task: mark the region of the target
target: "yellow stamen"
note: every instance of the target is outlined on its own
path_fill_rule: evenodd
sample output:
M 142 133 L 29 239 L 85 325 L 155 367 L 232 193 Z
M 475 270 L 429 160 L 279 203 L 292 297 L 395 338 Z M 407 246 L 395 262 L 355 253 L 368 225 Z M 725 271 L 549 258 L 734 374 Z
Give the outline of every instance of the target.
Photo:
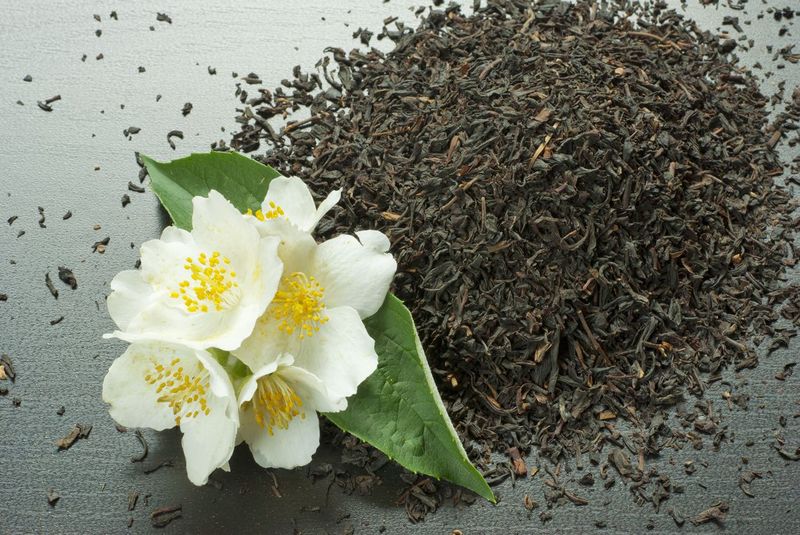
M 176 425 L 180 425 L 181 421 L 196 417 L 201 414 L 209 415 L 211 411 L 207 403 L 206 394 L 209 390 L 209 375 L 199 362 L 194 365 L 194 373 L 186 373 L 183 366 L 179 366 L 181 359 L 177 356 L 166 367 L 161 364 L 156 364 L 151 371 L 144 376 L 145 381 L 150 385 L 154 386 L 156 393 L 161 395 L 156 399 L 160 403 L 166 403 L 172 411 Z
M 189 278 L 178 283 L 178 291 L 170 292 L 170 297 L 176 299 L 182 299 L 187 312 L 209 312 L 209 306 L 213 306 L 214 310 L 221 311 L 234 300 L 233 289 L 239 286 L 235 280 L 236 272 L 227 270 L 223 265 L 231 264 L 229 258 L 221 256 L 221 252 L 213 251 L 209 257 L 205 252 L 201 252 L 196 260 L 190 256 L 185 259 L 184 269 L 188 272 Z
M 325 307 L 323 300 L 324 294 L 324 288 L 320 286 L 313 276 L 308 276 L 300 272 L 295 272 L 287 276 L 283 277 L 270 309 L 274 319 L 282 320 L 278 329 L 287 334 L 291 335 L 297 332 L 300 339 L 311 336 L 319 330 L 320 326 L 328 321 L 328 317 L 323 315 Z
M 260 221 L 264 221 L 270 219 L 274 219 L 285 215 L 284 210 L 278 205 L 275 202 L 271 201 L 268 204 L 270 209 L 265 212 L 259 209 L 254 212 L 249 208 L 245 214 L 256 217 Z
M 254 415 L 258 423 L 262 428 L 266 428 L 271 437 L 274 433 L 274 428 L 287 429 L 292 420 L 298 416 L 305 419 L 305 413 L 302 409 L 302 401 L 291 386 L 278 375 L 274 374 L 258 378 L 256 391 L 252 399 L 245 408 L 251 407 L 254 411 Z

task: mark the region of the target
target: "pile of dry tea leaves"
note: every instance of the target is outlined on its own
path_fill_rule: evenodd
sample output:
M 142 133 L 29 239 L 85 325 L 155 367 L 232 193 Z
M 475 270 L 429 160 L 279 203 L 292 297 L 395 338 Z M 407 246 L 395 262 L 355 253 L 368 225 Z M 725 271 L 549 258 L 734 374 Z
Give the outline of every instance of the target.
M 299 70 L 277 90 L 239 91 L 242 127 L 230 144 L 287 173 L 300 176 L 321 192 L 340 186 L 345 194 L 334 219 L 321 227 L 322 234 L 345 232 L 365 224 L 389 234 L 399 266 L 395 292 L 412 310 L 451 416 L 473 459 L 486 461 L 491 452 L 534 451 L 551 459 L 596 452 L 616 433 L 615 422 L 626 419 L 636 431 L 624 444 L 640 457 L 655 454 L 669 441 L 717 433 L 716 423 L 670 429 L 663 410 L 702 390 L 730 364 L 740 369 L 757 365 L 755 349 L 770 334 L 785 342 L 794 330 L 775 332 L 778 305 L 791 293 L 780 286 L 780 275 L 795 255 L 789 237 L 791 196 L 772 181 L 783 169 L 773 148 L 782 135 L 768 131 L 766 104 L 753 77 L 730 60 L 729 47 L 672 11 L 619 4 L 602 7 L 592 1 L 531 3 L 520 0 L 493 0 L 466 16 L 455 6 L 430 11 L 415 30 L 399 25 L 377 35 L 397 42 L 393 52 L 329 49 L 317 75 Z M 289 118 L 282 128 L 270 120 Z M 611 464 L 626 467 L 618 454 Z

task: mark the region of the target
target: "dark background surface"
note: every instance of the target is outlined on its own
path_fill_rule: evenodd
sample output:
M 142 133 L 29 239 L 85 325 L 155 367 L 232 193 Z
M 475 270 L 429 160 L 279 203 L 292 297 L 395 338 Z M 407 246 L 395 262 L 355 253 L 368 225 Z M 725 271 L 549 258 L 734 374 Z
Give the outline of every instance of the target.
M 327 479 L 312 484 L 306 469 L 265 471 L 254 465 L 245 447 L 237 449 L 230 474 L 216 472 L 213 484 L 197 489 L 186 479 L 178 432 L 144 432 L 151 451 L 144 463 L 129 462 L 142 449 L 132 432 L 118 433 L 101 400 L 101 383 L 109 365 L 126 345 L 100 337 L 114 328 L 103 304 L 110 280 L 118 271 L 133 267 L 140 243 L 157 236 L 165 222 L 153 194 L 127 191 L 128 180 L 138 183 L 134 149 L 164 160 L 203 150 L 235 128 L 234 70 L 241 77 L 254 70 L 272 88 L 298 64 L 310 71 L 326 46 L 356 47 L 351 34 L 361 25 L 377 31 L 387 15 L 413 21 L 409 1 L 353 0 L 333 2 L 198 2 L 182 0 L 168 7 L 151 0 L 132 3 L 50 1 L 4 2 L 0 19 L 0 292 L 9 296 L 0 306 L 0 352 L 12 356 L 18 375 L 15 383 L 0 382 L 10 393 L 0 397 L 0 533 L 126 532 L 152 531 L 149 515 L 157 507 L 182 504 L 184 516 L 163 530 L 169 532 L 324 532 L 393 533 L 449 533 L 455 528 L 467 533 L 578 533 L 594 530 L 594 521 L 606 521 L 606 532 L 657 532 L 800 533 L 800 463 L 783 460 L 772 447 L 780 435 L 791 452 L 800 444 L 798 373 L 783 383 L 773 378 L 787 362 L 799 360 L 797 338 L 787 350 L 776 351 L 756 369 L 725 377 L 750 396 L 749 410 L 729 409 L 720 395 L 726 386 L 717 385 L 706 394 L 729 427 L 729 439 L 719 449 L 668 451 L 650 463 L 686 489 L 684 494 L 674 495 L 657 514 L 649 504 L 639 508 L 622 482 L 610 489 L 578 487 L 581 472 L 566 463 L 561 481 L 591 503 L 583 508 L 570 504 L 552 510 L 553 520 L 543 525 L 538 518 L 544 504 L 542 476 L 496 487 L 500 504 L 445 505 L 419 525 L 409 525 L 403 508 L 395 503 L 404 486 L 392 464 L 380 470 L 382 482 L 370 495 L 346 494 Z M 706 29 L 718 34 L 724 14 L 738 15 L 746 34 L 757 41 L 752 51 L 740 54 L 748 66 L 757 61 L 776 74 L 764 79 L 763 92 L 771 96 L 785 79 L 787 97 L 800 79 L 798 65 L 779 60 L 787 68 L 777 71 L 765 46 L 779 48 L 800 40 L 800 20 L 776 22 L 761 0 L 750 0 L 743 12 L 690 1 L 687 11 Z M 732 507 L 724 526 L 677 527 L 665 511 L 672 506 L 688 517 L 724 498 Z M 76 423 L 93 424 L 91 436 L 60 453 L 54 443 Z M 746 497 L 737 486 L 742 469 L 763 473 L 751 486 L 756 498 Z M 341 450 L 323 445 L 310 466 L 340 462 Z M 79 285 L 74 292 L 57 279 L 58 265 L 73 268 Z M 166 143 L 166 132 L 179 128 L 186 135 L 174 153 Z M 39 109 L 35 101 L 61 94 L 50 114 Z M 44 284 L 48 271 L 61 295 L 55 301 Z M 93 243 L 110 236 L 106 254 L 91 253 Z M 541 504 L 531 515 L 522 505 L 526 494 Z M 47 493 L 51 487 L 62 497 L 54 507 L 48 506 Z M 141 493 L 136 509 L 127 511 L 130 492 Z M 691 476 L 683 473 L 685 460 L 693 460 L 698 470 Z M 142 129 L 128 141 L 121 132 L 132 125 Z M 143 473 L 166 459 L 174 463 L 148 475 Z M 155 20 L 162 9 L 174 19 L 172 24 Z M 37 206 L 44 209 L 46 228 L 40 228 Z M 119 200 L 127 192 L 133 202 L 124 209 Z M 526 459 L 529 466 L 542 466 L 534 453 Z M 194 105 L 186 118 L 180 110 L 188 100 Z M 796 0 L 785 0 L 774 7 L 797 6 Z M 789 27 L 788 35 L 777 36 L 782 25 Z M 117 10 L 120 20 L 109 19 L 110 10 Z M 731 26 L 723 26 L 736 39 L 739 35 Z M 390 42 L 372 42 L 385 50 Z M 341 466 L 356 475 L 360 468 Z M 796 155 L 784 145 L 785 157 Z

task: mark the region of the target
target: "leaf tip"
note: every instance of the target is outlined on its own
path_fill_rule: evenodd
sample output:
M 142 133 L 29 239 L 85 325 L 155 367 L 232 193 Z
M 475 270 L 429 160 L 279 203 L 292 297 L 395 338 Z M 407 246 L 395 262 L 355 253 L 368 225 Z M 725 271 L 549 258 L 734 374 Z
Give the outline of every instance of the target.
M 497 503 L 497 499 L 492 490 L 488 484 L 485 480 L 482 475 L 479 474 L 480 482 L 473 482 L 473 484 L 468 486 L 467 487 L 481 497 L 485 499 L 494 505 L 498 504 Z

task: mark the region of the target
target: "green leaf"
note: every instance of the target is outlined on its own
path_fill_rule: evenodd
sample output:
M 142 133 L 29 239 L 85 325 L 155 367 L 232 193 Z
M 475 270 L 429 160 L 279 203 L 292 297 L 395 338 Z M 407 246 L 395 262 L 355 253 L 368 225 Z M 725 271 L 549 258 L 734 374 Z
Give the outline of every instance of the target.
M 280 174 L 277 171 L 250 158 L 233 152 L 194 153 L 187 157 L 167 162 L 158 162 L 141 154 L 141 159 L 148 171 L 154 191 L 176 226 L 187 230 L 191 230 L 192 200 L 193 196 L 207 196 L 211 189 L 218 191 L 242 212 L 259 209 L 268 189 L 269 182 Z
M 329 419 L 342 429 L 375 446 L 407 469 L 448 480 L 471 490 L 494 503 L 494 495 L 482 476 L 469 461 L 443 405 L 428 365 L 410 312 L 398 298 L 389 294 L 380 310 L 365 321 L 368 332 L 375 340 L 379 361 L 377 369 L 359 388 L 357 394 L 348 399 L 348 407 L 344 412 L 325 414 Z

